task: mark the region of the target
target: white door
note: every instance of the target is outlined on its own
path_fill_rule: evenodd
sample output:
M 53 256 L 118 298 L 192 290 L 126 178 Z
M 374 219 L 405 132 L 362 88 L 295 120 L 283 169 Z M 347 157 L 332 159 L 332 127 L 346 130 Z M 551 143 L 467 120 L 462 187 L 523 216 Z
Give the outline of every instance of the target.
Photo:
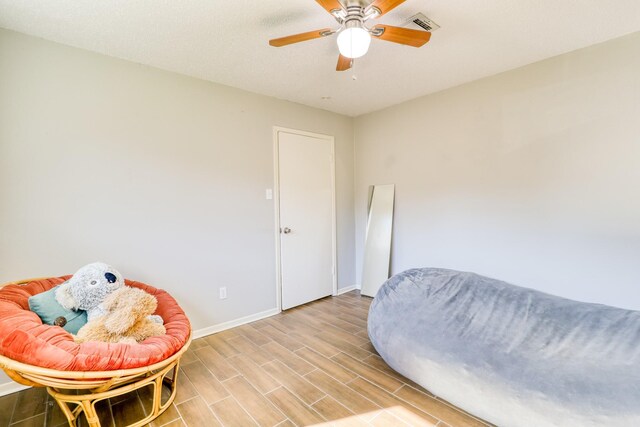
M 281 306 L 283 310 L 333 294 L 335 287 L 335 231 L 333 137 L 277 128 L 276 139 L 279 222 L 279 274 L 281 294 Z

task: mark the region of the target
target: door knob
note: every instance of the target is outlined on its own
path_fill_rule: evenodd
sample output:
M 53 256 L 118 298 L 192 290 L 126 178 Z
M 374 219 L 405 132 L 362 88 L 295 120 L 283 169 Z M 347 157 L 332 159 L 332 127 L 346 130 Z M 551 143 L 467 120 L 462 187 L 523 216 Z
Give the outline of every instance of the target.
M 291 229 L 287 227 L 286 226 L 283 230 L 284 235 L 285 234 L 287 234 L 291 233 Z

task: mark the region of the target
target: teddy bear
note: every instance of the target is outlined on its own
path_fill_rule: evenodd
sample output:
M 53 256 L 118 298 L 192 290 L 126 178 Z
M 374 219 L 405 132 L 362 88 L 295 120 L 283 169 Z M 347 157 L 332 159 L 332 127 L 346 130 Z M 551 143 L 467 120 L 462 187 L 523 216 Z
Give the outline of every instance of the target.
M 128 286 L 124 286 L 109 294 L 101 305 L 105 314 L 91 320 L 79 330 L 74 340 L 80 343 L 88 341 L 100 341 L 114 343 L 133 343 L 140 342 L 152 336 L 162 335 L 166 333 L 165 327 L 161 324 L 154 321 L 150 316 L 157 309 L 157 302 L 156 298 L 143 290 Z
M 70 279 L 59 286 L 55 293 L 55 298 L 59 304 L 68 310 L 85 310 L 87 314 L 87 322 L 99 317 L 105 313 L 102 303 L 108 295 L 116 290 L 121 288 L 125 285 L 123 276 L 116 270 L 112 267 L 102 262 L 96 262 L 84 266 L 77 271 Z

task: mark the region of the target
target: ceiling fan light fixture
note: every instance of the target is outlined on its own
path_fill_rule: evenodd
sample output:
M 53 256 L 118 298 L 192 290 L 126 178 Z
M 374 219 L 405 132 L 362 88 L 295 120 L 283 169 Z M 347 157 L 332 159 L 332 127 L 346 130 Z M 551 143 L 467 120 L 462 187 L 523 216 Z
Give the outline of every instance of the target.
M 348 58 L 357 58 L 361 57 L 367 53 L 371 40 L 371 34 L 361 26 L 354 26 L 346 28 L 340 32 L 337 38 L 337 42 L 340 54 Z
M 351 69 L 354 63 L 353 59 L 363 57 L 368 51 L 372 37 L 389 42 L 416 47 L 420 47 L 429 41 L 431 34 L 430 30 L 434 28 L 432 21 L 420 14 L 411 18 L 412 22 L 422 28 L 416 29 L 379 24 L 371 26 L 364 26 L 369 20 L 379 18 L 407 0 L 314 0 L 336 20 L 340 26 L 337 30 L 326 28 L 269 40 L 271 46 L 280 47 L 337 34 L 337 43 L 340 53 L 336 66 L 336 71 L 341 72 Z

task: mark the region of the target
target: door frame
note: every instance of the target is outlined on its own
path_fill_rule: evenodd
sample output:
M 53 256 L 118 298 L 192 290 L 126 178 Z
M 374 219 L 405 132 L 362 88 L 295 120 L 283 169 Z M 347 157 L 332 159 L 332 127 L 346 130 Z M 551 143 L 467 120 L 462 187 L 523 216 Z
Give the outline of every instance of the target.
M 287 133 L 315 138 L 328 141 L 330 142 L 331 152 L 330 166 L 331 182 L 331 196 L 332 248 L 332 296 L 337 295 L 337 238 L 336 215 L 336 190 L 335 167 L 335 137 L 328 135 L 310 132 L 278 126 L 273 126 L 274 168 L 274 188 L 273 192 L 274 198 L 275 222 L 275 246 L 276 254 L 275 258 L 276 264 L 276 284 L 277 306 L 278 311 L 282 311 L 282 280 L 280 231 L 281 227 L 280 220 L 280 185 L 279 174 L 280 170 L 279 163 L 279 133 Z

